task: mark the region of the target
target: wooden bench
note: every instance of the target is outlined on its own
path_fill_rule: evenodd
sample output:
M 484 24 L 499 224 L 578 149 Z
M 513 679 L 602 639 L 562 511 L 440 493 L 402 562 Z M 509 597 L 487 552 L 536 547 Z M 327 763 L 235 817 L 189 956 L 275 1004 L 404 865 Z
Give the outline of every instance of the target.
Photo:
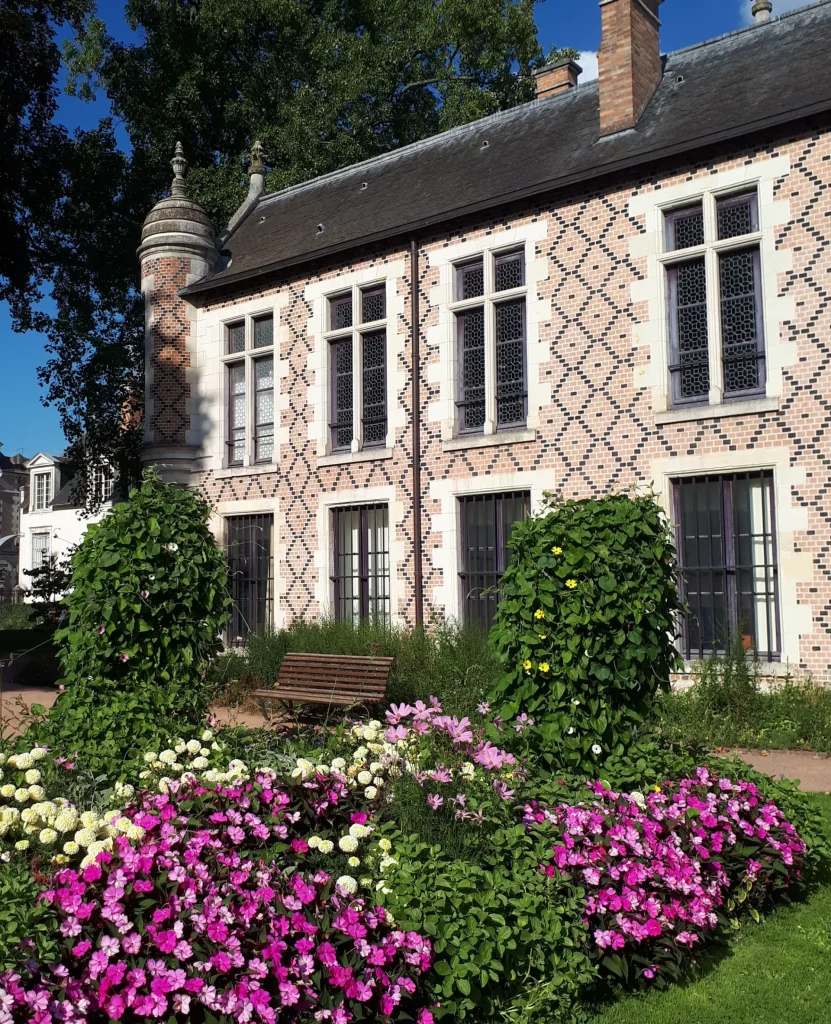
M 290 652 L 283 659 L 275 689 L 256 689 L 253 696 L 262 700 L 278 700 L 282 702 L 313 703 L 339 706 L 370 705 L 384 701 L 394 658 L 313 654 Z

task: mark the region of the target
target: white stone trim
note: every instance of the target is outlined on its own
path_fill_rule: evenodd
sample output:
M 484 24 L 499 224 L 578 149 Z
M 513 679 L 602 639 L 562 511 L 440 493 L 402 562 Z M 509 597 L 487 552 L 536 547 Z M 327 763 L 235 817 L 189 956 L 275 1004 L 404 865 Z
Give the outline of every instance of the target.
M 436 584 L 428 595 L 428 599 L 435 607 L 443 608 L 447 619 L 461 621 L 459 574 L 461 567 L 460 523 L 458 498 L 466 495 L 491 494 L 515 491 L 530 491 L 531 514 L 541 511 L 545 504 L 545 494 L 555 489 L 554 475 L 547 472 L 522 471 L 476 477 L 436 479 L 431 480 L 429 494 L 431 500 L 440 502 L 441 511 L 430 516 L 431 535 L 438 535 L 440 542 L 432 550 L 432 567 L 440 573 L 441 582 Z
M 272 472 L 279 462 L 281 446 L 289 443 L 289 428 L 283 426 L 281 412 L 287 408 L 290 395 L 284 394 L 281 383 L 290 372 L 289 351 L 292 335 L 280 314 L 289 304 L 288 291 L 241 300 L 230 307 L 216 308 L 190 307 L 194 312 L 195 352 L 192 356 L 190 431 L 189 438 L 198 449 L 199 471 L 233 469 L 239 467 L 227 467 L 226 433 L 228 400 L 226 366 L 228 360 L 224 350 L 225 326 L 243 318 L 249 326 L 254 316 L 273 315 L 274 348 L 255 349 L 248 347 L 232 361 L 246 360 L 247 441 L 252 437 L 253 394 L 250 365 L 254 358 L 274 354 L 275 419 L 274 462 L 255 466 L 258 471 Z M 246 461 L 254 455 L 247 444 Z
M 314 557 L 315 584 L 314 589 L 320 617 L 328 617 L 334 615 L 333 590 L 330 577 L 334 553 L 331 511 L 337 507 L 386 503 L 388 507 L 390 562 L 390 606 L 392 624 L 404 624 L 405 618 L 399 611 L 399 606 L 404 596 L 404 580 L 401 572 L 409 549 L 400 530 L 405 518 L 405 506 L 396 496 L 395 488 L 391 484 L 321 493 L 318 498 L 317 515 L 317 546 Z
M 782 391 L 782 369 L 797 362 L 796 345 L 788 341 L 782 326 L 784 321 L 793 321 L 796 314 L 793 297 L 779 295 L 778 276 L 793 269 L 792 249 L 776 247 L 776 230 L 790 221 L 790 203 L 787 198 L 774 200 L 774 183 L 790 174 L 790 159 L 786 154 L 709 174 L 633 197 L 627 206 L 630 218 L 646 218 L 646 233 L 634 235 L 630 242 L 630 256 L 636 260 L 647 259 L 647 273 L 644 279 L 633 281 L 630 290 L 632 303 L 648 303 L 648 320 L 633 326 L 633 347 L 649 347 L 650 365 L 634 368 L 634 386 L 651 389 L 653 410 L 657 413 L 670 410 L 668 313 L 663 263 L 664 247 L 664 211 L 703 199 L 705 193 L 727 193 L 746 187 L 757 186 L 760 235 L 761 286 L 766 357 L 766 398 L 780 398 Z
M 427 410 L 427 421 L 440 425 L 442 441 L 454 441 L 457 436 L 456 383 L 457 373 L 457 347 L 455 313 L 449 309 L 454 299 L 454 264 L 480 254 L 489 254 L 522 246 L 525 251 L 526 325 L 526 343 L 528 406 L 527 429 L 539 428 L 543 425 L 541 412 L 551 401 L 551 387 L 541 376 L 541 366 L 550 354 L 539 341 L 539 330 L 548 313 L 548 304 L 541 296 L 539 286 L 548 277 L 549 267 L 546 257 L 536 257 L 534 243 L 545 241 L 548 230 L 548 221 L 540 220 L 447 246 L 437 243 L 426 251 L 428 266 L 439 269 L 439 284 L 429 292 L 429 305 L 438 312 L 438 319 L 426 332 L 425 342 L 428 353 L 427 382 L 439 386 L 439 401 L 430 404 Z M 439 354 L 438 360 L 430 358 L 431 350 Z
M 781 658 L 783 663 L 799 664 L 801 634 L 811 634 L 814 630 L 811 606 L 797 601 L 797 584 L 811 584 L 814 577 L 814 565 L 809 553 L 796 550 L 796 535 L 808 529 L 808 509 L 793 502 L 793 492 L 805 485 L 805 467 L 792 465 L 788 447 L 773 447 L 732 452 L 726 451 L 708 454 L 682 456 L 653 460 L 649 469 L 653 484 L 669 517 L 673 518 L 671 479 L 677 477 L 771 469 L 773 473 L 774 507 L 778 569 L 780 626 L 782 643 Z
M 386 284 L 386 346 L 387 432 L 385 447 L 392 449 L 395 444 L 396 430 L 404 430 L 408 424 L 405 409 L 399 397 L 407 386 L 406 353 L 409 335 L 403 329 L 406 311 L 402 285 L 407 273 L 407 261 L 402 258 L 385 263 L 381 262 L 336 277 L 310 283 L 304 288 L 304 297 L 312 307 L 312 314 L 307 323 L 307 333 L 314 341 L 307 360 L 311 383 L 307 390 L 307 404 L 313 413 L 308 423 L 308 439 L 314 442 L 316 457 L 323 458 L 330 455 L 329 418 L 330 411 L 329 354 L 327 315 L 327 298 L 355 287 L 376 284 Z

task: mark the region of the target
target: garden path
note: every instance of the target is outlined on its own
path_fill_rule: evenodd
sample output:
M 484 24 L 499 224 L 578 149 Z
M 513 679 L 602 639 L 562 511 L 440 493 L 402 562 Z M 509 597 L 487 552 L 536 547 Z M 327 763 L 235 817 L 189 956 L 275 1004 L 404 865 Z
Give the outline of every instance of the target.
M 804 751 L 782 750 L 765 751 L 737 749 L 722 751 L 727 754 L 735 753 L 754 768 L 775 778 L 800 779 L 800 789 L 807 792 L 831 793 L 831 756 Z M 37 703 L 49 708 L 54 702 L 58 693 L 53 689 L 37 689 L 12 685 L 3 689 L 1 701 L 0 735 L 14 735 L 21 731 L 21 709 Z M 227 726 L 243 725 L 252 728 L 262 727 L 268 723 L 264 717 L 256 713 L 215 706 L 212 711 L 220 725 Z

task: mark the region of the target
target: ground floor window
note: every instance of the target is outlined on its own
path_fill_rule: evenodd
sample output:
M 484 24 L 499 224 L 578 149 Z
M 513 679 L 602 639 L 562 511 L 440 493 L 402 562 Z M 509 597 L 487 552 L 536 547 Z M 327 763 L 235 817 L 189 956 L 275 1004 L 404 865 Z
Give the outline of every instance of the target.
M 733 637 L 739 636 L 744 647 L 768 660 L 777 660 L 780 653 L 777 569 L 772 471 L 684 478 L 674 481 L 675 515 L 682 595 L 689 609 L 682 622 L 683 653 L 692 660 L 723 652 Z
M 227 517 L 226 522 L 226 551 L 229 564 L 229 584 L 232 601 L 231 617 L 227 627 L 228 642 L 233 643 L 245 639 L 249 632 L 262 632 L 273 625 L 273 599 L 274 589 L 272 547 L 273 517 L 270 513 Z
M 530 507 L 530 496 L 528 492 L 460 497 L 461 541 L 461 584 L 463 617 L 466 624 L 479 626 L 486 630 L 491 628 L 500 597 L 498 586 L 510 558 L 509 536 L 514 524 L 526 518 Z
M 340 508 L 333 510 L 333 567 L 334 609 L 337 620 L 356 623 L 370 621 L 386 624 L 391 622 L 389 532 L 388 508 L 385 503 Z
M 49 531 L 32 533 L 32 569 L 38 569 L 48 564 L 51 556 L 51 537 Z

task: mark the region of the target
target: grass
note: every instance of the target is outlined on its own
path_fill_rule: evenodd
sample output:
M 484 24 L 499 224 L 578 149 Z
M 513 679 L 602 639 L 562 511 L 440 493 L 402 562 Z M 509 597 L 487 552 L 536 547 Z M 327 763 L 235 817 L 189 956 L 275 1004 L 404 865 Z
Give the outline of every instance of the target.
M 730 953 L 716 963 L 699 979 L 687 985 L 622 998 L 592 1019 L 592 1024 L 768 1024 L 827 1024 L 831 1019 L 831 880 L 827 880 L 804 902 L 778 910 L 757 926 L 749 922 Z M 831 833 L 831 796 L 815 794 L 810 797 L 821 808 Z

